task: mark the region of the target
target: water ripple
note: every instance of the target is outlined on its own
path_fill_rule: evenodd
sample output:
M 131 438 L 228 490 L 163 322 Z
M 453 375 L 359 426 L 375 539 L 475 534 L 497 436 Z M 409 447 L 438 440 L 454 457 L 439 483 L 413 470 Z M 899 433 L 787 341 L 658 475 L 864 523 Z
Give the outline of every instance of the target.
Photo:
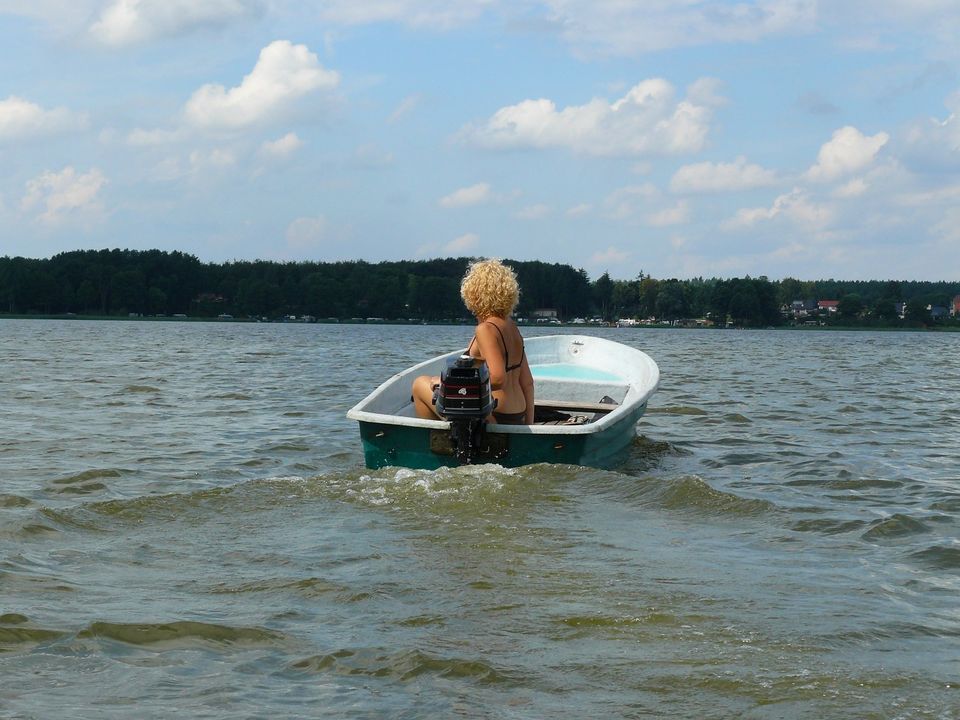
M 298 660 L 290 664 L 291 669 L 300 672 L 344 674 L 394 679 L 404 682 L 413 680 L 425 675 L 456 680 L 464 679 L 483 684 L 517 683 L 520 679 L 508 670 L 499 670 L 483 660 L 439 657 L 419 650 L 409 650 L 397 652 L 387 652 L 378 649 L 360 648 L 356 649 L 343 649 Z

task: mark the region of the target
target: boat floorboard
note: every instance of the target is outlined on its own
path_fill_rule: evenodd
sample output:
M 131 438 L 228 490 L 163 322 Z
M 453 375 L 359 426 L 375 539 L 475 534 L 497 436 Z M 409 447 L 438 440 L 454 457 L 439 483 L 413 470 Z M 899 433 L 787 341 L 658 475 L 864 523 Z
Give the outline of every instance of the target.
M 551 400 L 535 401 L 535 407 L 540 408 L 547 408 L 568 411 L 570 410 L 588 412 L 610 412 L 620 406 L 618 404 L 604 403 L 591 403 L 575 401 Z

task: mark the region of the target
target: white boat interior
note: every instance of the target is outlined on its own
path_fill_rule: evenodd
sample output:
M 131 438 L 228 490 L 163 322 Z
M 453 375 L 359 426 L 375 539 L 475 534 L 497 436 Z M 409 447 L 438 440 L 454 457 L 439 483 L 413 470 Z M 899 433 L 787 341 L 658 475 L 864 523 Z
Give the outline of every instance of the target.
M 655 362 L 643 352 L 620 343 L 592 336 L 558 335 L 525 339 L 525 351 L 535 382 L 535 401 L 538 414 L 556 417 L 556 413 L 541 413 L 544 408 L 572 416 L 572 421 L 550 421 L 546 424 L 524 425 L 490 425 L 500 432 L 571 434 L 599 431 L 627 411 L 645 403 L 659 383 L 659 370 Z M 412 382 L 418 375 L 438 375 L 451 359 L 462 354 L 459 350 L 428 360 L 391 377 L 350 411 L 348 417 L 357 421 L 435 428 L 447 428 L 447 421 L 416 419 L 410 394 Z

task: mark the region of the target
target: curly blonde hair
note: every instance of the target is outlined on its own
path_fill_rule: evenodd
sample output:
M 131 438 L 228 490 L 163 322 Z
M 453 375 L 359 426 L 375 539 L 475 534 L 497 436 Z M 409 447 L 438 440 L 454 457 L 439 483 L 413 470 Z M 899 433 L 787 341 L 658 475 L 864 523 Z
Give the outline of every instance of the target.
M 513 311 L 519 300 L 519 287 L 516 276 L 513 270 L 496 259 L 488 259 L 471 263 L 461 283 L 460 293 L 469 311 L 479 319 L 483 319 L 495 315 L 506 319 Z

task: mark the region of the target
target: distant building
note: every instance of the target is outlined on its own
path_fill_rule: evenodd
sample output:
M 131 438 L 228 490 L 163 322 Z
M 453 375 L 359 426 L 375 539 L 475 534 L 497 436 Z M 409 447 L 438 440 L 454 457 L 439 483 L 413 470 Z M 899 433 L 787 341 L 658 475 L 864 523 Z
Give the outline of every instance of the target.
M 950 304 L 950 314 L 955 317 L 960 316 L 960 295 L 956 295 L 952 300 Z
M 793 301 L 789 307 L 788 312 L 790 314 L 795 318 L 804 318 L 813 313 L 817 310 L 817 302 L 810 300 L 802 300 L 798 299 Z
M 820 311 L 825 311 L 831 314 L 836 313 L 838 310 L 839 301 L 835 300 L 819 300 L 817 303 L 817 309 Z
M 558 318 L 558 313 L 556 309 L 550 308 L 542 308 L 538 309 L 535 309 L 532 314 L 533 317 L 539 319 L 543 318 L 548 320 L 554 318 Z

